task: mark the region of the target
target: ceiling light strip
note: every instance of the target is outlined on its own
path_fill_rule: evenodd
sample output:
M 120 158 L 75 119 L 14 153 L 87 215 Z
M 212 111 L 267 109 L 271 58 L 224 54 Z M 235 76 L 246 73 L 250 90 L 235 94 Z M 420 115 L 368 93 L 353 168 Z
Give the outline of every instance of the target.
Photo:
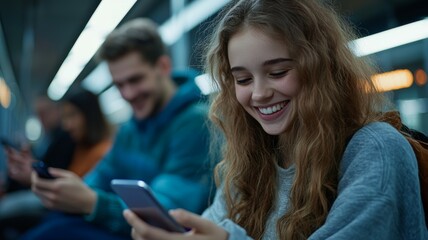
M 75 43 L 70 52 L 59 69 L 48 89 L 48 96 L 54 100 L 60 99 L 66 92 L 83 69 L 93 56 L 108 34 L 115 28 L 136 2 L 136 0 L 102 0 Z
M 164 23 L 159 29 L 159 31 L 165 44 L 170 45 L 174 44 L 183 34 L 189 31 L 208 18 L 217 12 L 231 0 L 218 0 L 214 1 L 210 0 L 200 0 L 194 2 L 190 4 L 184 9 L 177 14 L 173 16 Z
M 415 22 L 398 27 L 375 34 L 355 40 L 350 42 L 349 46 L 357 56 L 361 57 L 403 45 L 424 39 L 428 38 L 428 18 Z

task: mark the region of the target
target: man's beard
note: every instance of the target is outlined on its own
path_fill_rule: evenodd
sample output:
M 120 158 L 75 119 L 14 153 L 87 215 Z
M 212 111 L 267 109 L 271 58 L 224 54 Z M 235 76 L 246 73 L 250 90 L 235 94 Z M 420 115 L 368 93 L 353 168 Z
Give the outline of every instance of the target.
M 161 111 L 164 104 L 165 95 L 164 91 L 160 91 L 162 92 L 158 92 L 158 94 L 152 94 L 155 99 L 154 98 L 154 102 L 153 107 L 151 111 L 148 115 L 147 117 L 150 118 L 156 115 Z

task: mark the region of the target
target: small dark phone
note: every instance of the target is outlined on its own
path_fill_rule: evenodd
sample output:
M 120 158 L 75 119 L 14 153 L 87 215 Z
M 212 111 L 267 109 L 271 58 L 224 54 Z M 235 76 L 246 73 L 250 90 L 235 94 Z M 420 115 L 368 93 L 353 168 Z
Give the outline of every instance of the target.
M 50 174 L 48 170 L 48 166 L 42 161 L 37 161 L 32 164 L 33 169 L 37 172 L 38 176 L 45 179 L 55 179 L 55 177 Z
M 15 143 L 4 137 L 1 137 L 0 142 L 1 140 L 1 144 L 5 147 L 6 147 L 12 148 L 18 151 L 21 151 L 21 148 L 19 144 Z
M 111 187 L 123 200 L 131 211 L 132 211 L 142 219 L 142 220 L 151 225 L 165 230 L 171 232 L 179 232 L 183 233 L 187 231 L 187 230 L 175 221 L 160 204 L 155 198 L 150 189 L 148 185 L 144 182 L 140 180 L 131 180 L 113 179 L 111 182 Z

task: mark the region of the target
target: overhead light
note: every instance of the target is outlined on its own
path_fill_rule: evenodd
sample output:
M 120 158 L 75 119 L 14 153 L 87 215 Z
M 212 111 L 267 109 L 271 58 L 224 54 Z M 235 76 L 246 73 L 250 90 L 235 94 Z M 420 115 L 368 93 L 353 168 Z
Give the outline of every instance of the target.
M 413 83 L 413 76 L 410 70 L 404 69 L 399 69 L 401 70 L 396 70 L 389 72 L 378 74 L 372 76 L 372 80 L 378 90 L 383 92 L 388 91 L 401 89 L 410 87 Z
M 98 94 L 104 90 L 110 85 L 112 81 L 112 77 L 110 73 L 108 68 L 108 64 L 104 61 L 103 60 L 82 82 L 82 86 L 95 94 Z
M 7 109 L 10 105 L 11 101 L 11 93 L 10 89 L 7 85 L 4 79 L 0 77 L 0 104 L 3 108 Z
M 216 91 L 214 84 L 212 80 L 208 74 L 203 74 L 201 75 L 200 75 L 195 78 L 195 82 L 196 84 L 204 95 L 208 95 Z
M 123 98 L 122 99 L 119 90 L 114 86 L 113 86 L 100 95 L 100 102 L 101 108 L 106 115 L 114 113 L 116 111 L 122 107 L 127 104 Z
M 42 131 L 42 127 L 40 121 L 35 117 L 29 117 L 31 118 L 27 119 L 25 126 L 26 137 L 31 141 L 36 141 L 40 138 Z
M 361 57 L 403 45 L 424 39 L 428 37 L 428 18 L 415 22 L 398 27 L 375 34 L 352 41 L 348 44 L 355 54 L 355 55 Z
M 421 118 L 421 114 L 425 114 L 428 113 L 428 98 L 419 98 L 417 99 L 397 100 L 397 106 L 401 116 L 402 122 L 405 122 L 407 126 L 413 129 L 419 129 L 423 128 L 426 122 L 424 121 L 422 116 Z
M 428 112 L 428 99 L 426 98 L 421 98 L 417 99 L 403 100 L 398 100 L 397 102 L 398 104 L 398 108 L 401 114 L 406 115 L 415 115 Z
M 66 92 L 77 77 L 98 49 L 103 42 L 105 38 L 119 23 L 136 2 L 136 0 L 103 0 L 100 3 L 72 48 L 55 76 L 48 89 L 48 94 L 51 99 L 56 100 L 60 99 Z
M 132 114 L 131 108 L 127 102 L 122 98 L 118 89 L 114 86 L 113 86 L 101 94 L 99 98 L 100 105 L 103 112 L 107 117 L 111 123 L 119 123 L 124 121 L 128 119 Z
M 422 69 L 418 69 L 417 71 L 416 69 L 415 76 L 415 80 L 417 85 L 422 86 L 426 84 L 427 82 L 427 76 L 426 72 Z
M 174 44 L 185 33 L 189 31 L 208 18 L 218 11 L 231 0 L 199 0 L 191 3 L 184 9 L 177 14 L 173 16 L 164 23 L 159 29 L 159 31 L 165 44 L 170 45 Z

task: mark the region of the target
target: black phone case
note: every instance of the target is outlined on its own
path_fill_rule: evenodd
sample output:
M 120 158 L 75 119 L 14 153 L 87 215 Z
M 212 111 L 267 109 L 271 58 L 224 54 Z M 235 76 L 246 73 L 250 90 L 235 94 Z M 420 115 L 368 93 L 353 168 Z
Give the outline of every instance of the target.
M 45 179 L 55 179 L 55 177 L 54 177 L 50 174 L 48 170 L 48 166 L 43 162 L 41 161 L 37 161 L 39 162 L 34 162 L 32 165 L 33 169 L 37 172 L 38 176 Z

